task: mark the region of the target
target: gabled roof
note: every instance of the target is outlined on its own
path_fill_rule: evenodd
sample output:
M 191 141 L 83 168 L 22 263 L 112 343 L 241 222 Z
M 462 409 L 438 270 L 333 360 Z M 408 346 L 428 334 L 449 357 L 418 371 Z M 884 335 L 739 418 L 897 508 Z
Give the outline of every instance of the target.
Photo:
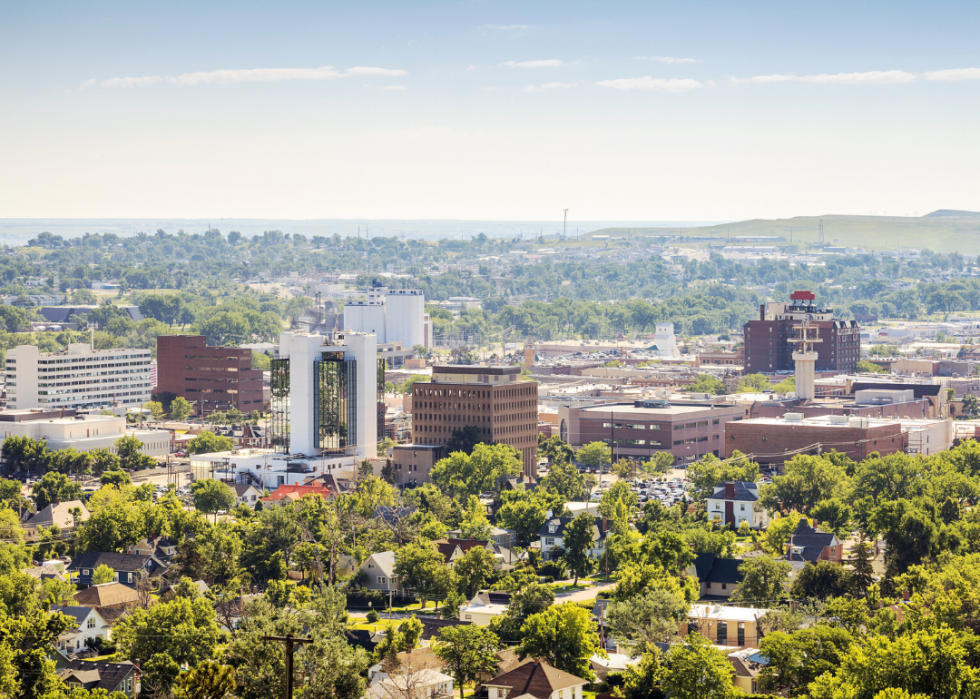
M 393 574 L 395 562 L 395 554 L 392 550 L 385 552 L 380 552 L 372 554 L 365 561 L 360 568 L 365 569 L 369 561 L 373 561 L 384 574 L 389 577 Z
M 335 493 L 330 489 L 318 484 L 302 485 L 284 485 L 279 486 L 271 495 L 261 498 L 265 502 L 274 502 L 286 498 L 298 500 L 307 495 L 319 495 L 325 499 L 333 497 Z
M 738 559 L 719 558 L 716 554 L 697 554 L 694 564 L 697 576 L 702 583 L 723 583 L 737 585 L 743 580 L 744 576 L 739 570 L 743 561 Z
M 758 484 L 751 482 L 736 481 L 731 483 L 734 487 L 734 495 L 730 498 L 726 496 L 726 487 L 729 483 L 719 485 L 709 499 L 717 499 L 729 501 L 745 501 L 754 502 L 758 500 Z
M 236 492 L 237 497 L 242 497 L 250 490 L 255 490 L 261 495 L 261 491 L 251 484 L 240 484 L 236 483 L 231 485 L 232 489 Z
M 530 694 L 538 699 L 550 699 L 553 692 L 560 690 L 587 684 L 586 680 L 566 672 L 561 671 L 553 667 L 544 660 L 533 660 L 527 659 L 523 664 L 485 683 L 487 686 L 506 687 L 513 690 L 507 694 L 518 695 Z
M 74 619 L 76 623 L 76 626 L 80 626 L 90 614 L 97 613 L 96 610 L 88 606 L 67 606 L 53 605 L 49 608 L 51 612 L 59 612 Z
M 476 547 L 487 548 L 489 542 L 485 541 L 470 539 L 447 539 L 443 538 L 433 542 L 437 550 L 444 558 L 445 562 L 449 562 L 451 558 L 458 548 L 463 555 L 471 549 Z
M 511 597 L 510 593 L 499 591 L 481 591 L 475 595 L 470 604 L 476 603 L 500 605 L 506 606 L 510 604 Z
M 64 682 L 73 677 L 83 684 L 86 689 L 100 688 L 112 693 L 124 679 L 134 671 L 135 667 L 131 662 L 110 663 L 104 662 L 93 662 L 81 660 L 72 660 L 65 669 L 59 673 Z
M 421 619 L 423 623 L 423 630 L 421 636 L 421 640 L 431 640 L 438 637 L 439 633 L 442 628 L 466 625 L 471 625 L 472 622 L 455 619 L 440 619 L 428 617 Z
M 43 565 L 39 566 L 32 566 L 21 570 L 21 572 L 41 580 L 52 578 L 60 580 L 64 580 L 64 577 L 60 571 L 55 567 L 51 565 Z
M 72 500 L 59 503 L 51 503 L 25 522 L 25 526 L 38 527 L 49 527 L 55 524 L 62 529 L 74 527 L 74 519 L 70 513 L 71 509 L 78 507 L 81 511 L 80 523 L 89 518 L 89 512 L 83 503 L 78 500 Z
M 144 568 L 149 569 L 153 557 L 146 555 L 111 552 L 86 552 L 75 557 L 68 569 L 72 570 L 93 569 L 105 565 L 117 572 L 134 572 Z
M 92 607 L 110 607 L 133 604 L 139 601 L 139 595 L 134 589 L 117 582 L 91 586 L 74 594 L 75 601 L 81 605 Z
M 386 523 L 392 526 L 397 525 L 400 520 L 409 516 L 414 512 L 416 508 L 408 506 L 401 507 L 391 506 L 377 506 L 373 514 L 373 518 L 382 520 Z
M 816 562 L 825 548 L 836 544 L 837 540 L 835 534 L 822 532 L 808 524 L 807 519 L 801 519 L 790 539 L 790 543 L 795 551 L 787 556 L 790 560 Z M 798 548 L 803 549 L 799 552 L 795 552 Z

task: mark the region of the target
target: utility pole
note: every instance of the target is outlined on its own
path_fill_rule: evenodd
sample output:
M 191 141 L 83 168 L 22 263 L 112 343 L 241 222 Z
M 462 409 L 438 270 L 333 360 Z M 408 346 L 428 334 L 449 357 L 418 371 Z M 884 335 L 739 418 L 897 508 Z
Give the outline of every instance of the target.
M 293 695 L 293 654 L 295 649 L 294 644 L 308 644 L 313 642 L 313 638 L 297 638 L 290 633 L 285 636 L 263 636 L 263 640 L 280 641 L 285 641 L 286 646 L 285 663 L 285 699 L 292 699 Z
M 564 241 L 566 236 L 567 220 L 567 215 L 568 209 L 566 208 L 562 211 L 564 211 L 563 225 L 563 229 L 562 240 Z

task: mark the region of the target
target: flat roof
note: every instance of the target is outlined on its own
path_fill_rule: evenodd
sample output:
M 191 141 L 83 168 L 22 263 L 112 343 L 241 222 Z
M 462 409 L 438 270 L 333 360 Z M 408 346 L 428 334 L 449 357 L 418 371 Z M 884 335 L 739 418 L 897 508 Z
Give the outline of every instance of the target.
M 787 420 L 782 417 L 764 417 L 742 420 L 740 424 L 760 424 L 777 426 L 798 425 L 812 427 L 864 429 L 857 426 L 852 426 L 845 422 L 832 422 L 828 421 L 829 416 L 819 416 L 800 420 Z M 852 416 L 833 416 L 837 417 L 844 417 L 848 420 L 858 420 L 867 421 L 869 427 L 879 427 L 887 425 L 901 425 L 902 419 L 888 419 Z
M 732 409 L 736 409 L 740 412 L 744 409 L 740 406 L 730 404 L 714 405 L 678 405 L 672 404 L 666 408 L 638 407 L 631 404 L 607 404 L 581 408 L 580 412 L 608 412 L 656 417 L 661 416 L 681 415 L 704 412 L 726 407 Z
M 504 375 L 520 374 L 522 368 L 518 367 L 511 367 L 479 365 L 436 365 L 432 367 L 433 373 L 477 374 Z

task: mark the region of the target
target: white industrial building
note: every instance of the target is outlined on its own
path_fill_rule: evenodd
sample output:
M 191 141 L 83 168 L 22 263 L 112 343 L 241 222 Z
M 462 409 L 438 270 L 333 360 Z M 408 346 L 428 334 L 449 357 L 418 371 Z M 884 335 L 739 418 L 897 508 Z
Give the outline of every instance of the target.
M 679 354 L 673 323 L 657 323 L 653 342 L 657 346 L 656 354 L 660 357 L 677 357 Z
M 385 287 L 378 287 L 369 290 L 364 298 L 347 301 L 344 306 L 344 327 L 348 330 L 374 334 L 377 342 L 381 344 L 399 342 L 406 348 L 427 344 L 424 330 L 425 318 L 425 300 L 423 291 L 415 289 L 389 289 Z
M 151 399 L 151 351 L 136 349 L 93 350 L 88 343 L 72 343 L 65 350 L 55 353 L 40 353 L 36 346 L 21 345 L 6 352 L 6 381 L 7 406 L 12 409 L 88 409 L 104 407 L 138 408 Z
M 171 452 L 172 436 L 170 430 L 141 430 L 127 429 L 126 418 L 106 415 L 76 415 L 60 416 L 54 411 L 40 411 L 19 410 L 0 412 L 0 436 L 4 439 L 14 436 L 46 441 L 48 449 L 53 451 L 73 448 L 81 453 L 97 449 L 107 449 L 114 452 L 115 441 L 125 436 L 135 436 L 142 444 L 141 452 L 150 456 L 164 456 Z

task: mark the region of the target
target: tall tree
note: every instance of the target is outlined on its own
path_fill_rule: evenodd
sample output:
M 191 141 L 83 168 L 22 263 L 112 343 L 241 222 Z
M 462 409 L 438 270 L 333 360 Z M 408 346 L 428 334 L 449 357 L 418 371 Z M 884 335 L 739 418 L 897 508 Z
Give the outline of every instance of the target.
M 595 566 L 595 562 L 590 555 L 590 551 L 594 546 L 596 538 L 596 529 L 594 516 L 586 512 L 579 515 L 568 524 L 564 529 L 562 542 L 564 553 L 562 558 L 565 565 L 572 573 L 574 577 L 573 585 L 577 585 L 579 577 L 591 573 Z
M 478 679 L 485 674 L 492 674 L 496 672 L 498 660 L 496 653 L 500 645 L 498 637 L 488 628 L 475 625 L 443 627 L 439 633 L 439 641 L 433 649 L 437 656 L 444 661 L 446 670 L 453 678 L 460 691 L 460 699 L 463 699 L 465 684 Z
M 732 678 L 735 670 L 723 653 L 713 648 L 708 640 L 695 633 L 691 633 L 686 638 L 686 643 L 672 646 L 663 659 L 663 677 L 661 684 L 666 696 L 688 699 L 732 699 L 741 693 L 733 687 Z
M 197 436 L 187 442 L 185 451 L 189 454 L 203 454 L 230 451 L 235 446 L 231 438 L 216 434 L 208 430 L 202 430 Z
M 731 596 L 731 600 L 751 606 L 762 607 L 787 597 L 787 587 L 792 566 L 789 562 L 775 559 L 769 556 L 761 556 L 741 562 L 739 572 L 743 574 L 743 579 L 736 590 Z
M 544 658 L 557 669 L 590 681 L 595 677 L 590 665 L 590 658 L 600 649 L 598 636 L 588 611 L 576 605 L 567 603 L 552 606 L 540 613 L 530 616 L 521 628 L 522 641 L 518 649 L 519 658 L 523 659 L 527 657 Z
M 235 506 L 236 498 L 234 491 L 226 484 L 214 479 L 205 479 L 194 482 L 190 487 L 195 508 L 206 514 L 214 514 L 216 524 L 217 512 L 230 510 Z

